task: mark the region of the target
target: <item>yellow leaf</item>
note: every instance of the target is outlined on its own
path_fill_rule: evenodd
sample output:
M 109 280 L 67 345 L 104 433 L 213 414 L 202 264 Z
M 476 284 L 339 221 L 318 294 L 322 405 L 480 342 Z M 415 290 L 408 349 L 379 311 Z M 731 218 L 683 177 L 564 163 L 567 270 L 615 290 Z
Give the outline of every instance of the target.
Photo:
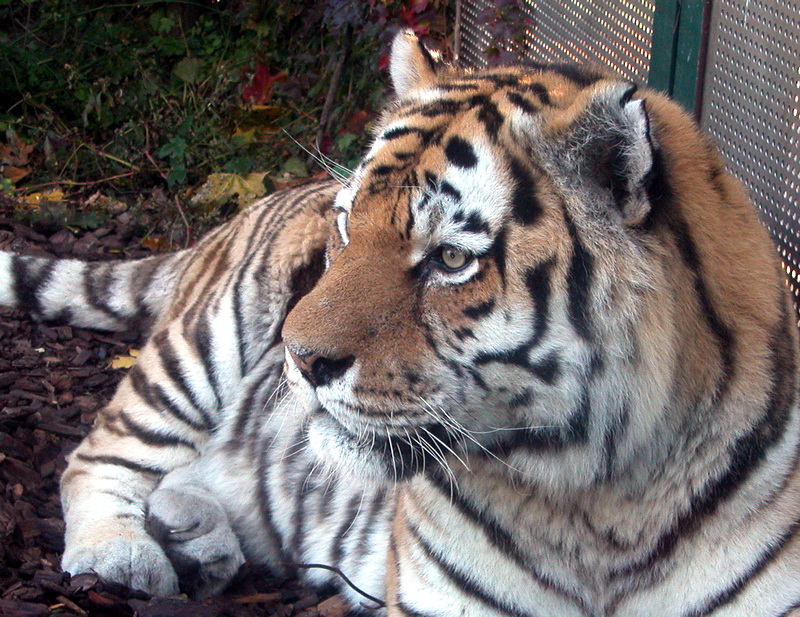
M 231 200 L 236 200 L 239 206 L 241 207 L 264 195 L 266 191 L 264 184 L 265 173 L 250 173 L 244 176 L 232 173 L 219 173 L 209 175 L 206 181 L 195 193 L 191 199 L 192 205 L 205 212 L 212 212 Z
M 36 192 L 25 195 L 22 198 L 23 202 L 29 207 L 33 207 L 39 204 L 49 202 L 58 202 L 64 200 L 64 193 L 59 189 L 55 189 L 48 192 Z
M 117 355 L 112 358 L 110 365 L 112 369 L 126 369 L 132 367 L 140 353 L 138 349 L 129 349 L 129 355 Z

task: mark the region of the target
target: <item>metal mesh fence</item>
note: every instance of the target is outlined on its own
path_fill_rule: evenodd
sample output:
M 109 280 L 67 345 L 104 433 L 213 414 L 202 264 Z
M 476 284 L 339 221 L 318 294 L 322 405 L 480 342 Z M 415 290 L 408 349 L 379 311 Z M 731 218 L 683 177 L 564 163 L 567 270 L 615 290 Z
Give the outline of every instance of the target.
M 796 0 L 713 0 L 702 100 L 701 125 L 711 133 L 727 160 L 730 170 L 745 183 L 780 253 L 797 306 L 800 312 L 800 3 Z M 537 61 L 592 63 L 610 67 L 625 78 L 646 82 L 650 64 L 655 2 L 642 0 L 615 0 L 604 2 L 593 0 L 524 0 L 523 7 L 530 24 L 522 42 L 510 51 Z M 468 66 L 484 67 L 486 49 L 497 44 L 485 13 L 495 5 L 495 0 L 463 0 L 461 15 L 461 62 Z
M 712 14 L 701 123 L 712 135 L 728 161 L 730 170 L 745 183 L 777 245 L 798 307 L 800 303 L 800 157 L 800 5 L 797 1 L 715 0 Z
M 655 2 L 644 0 L 626 0 L 604 1 L 569 0 L 560 2 L 549 0 L 525 0 L 523 9 L 530 22 L 522 49 L 513 49 L 527 58 L 543 62 L 572 62 L 597 64 L 611 68 L 624 77 L 642 82 L 646 81 L 649 67 Z M 462 8 L 462 39 L 460 60 L 467 66 L 481 67 L 486 65 L 485 50 L 495 43 L 490 29 L 482 15 L 495 4 L 493 0 L 464 0 Z

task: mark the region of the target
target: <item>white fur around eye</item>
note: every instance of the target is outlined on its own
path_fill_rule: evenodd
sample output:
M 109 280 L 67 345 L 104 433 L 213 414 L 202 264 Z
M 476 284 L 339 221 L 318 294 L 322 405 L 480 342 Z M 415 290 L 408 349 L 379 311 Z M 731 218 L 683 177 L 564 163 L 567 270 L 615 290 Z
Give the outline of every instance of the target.
M 346 246 L 349 242 L 349 236 L 347 227 L 348 213 L 345 211 L 341 211 L 337 216 L 336 221 L 336 226 L 342 241 Z

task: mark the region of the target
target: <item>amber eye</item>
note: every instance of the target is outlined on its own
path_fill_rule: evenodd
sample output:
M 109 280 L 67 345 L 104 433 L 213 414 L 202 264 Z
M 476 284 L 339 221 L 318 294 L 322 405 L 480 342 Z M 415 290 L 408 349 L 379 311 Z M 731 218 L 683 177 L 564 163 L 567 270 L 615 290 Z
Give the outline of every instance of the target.
M 471 259 L 465 252 L 451 246 L 446 246 L 441 249 L 440 256 L 441 263 L 447 270 L 454 271 L 462 269 Z

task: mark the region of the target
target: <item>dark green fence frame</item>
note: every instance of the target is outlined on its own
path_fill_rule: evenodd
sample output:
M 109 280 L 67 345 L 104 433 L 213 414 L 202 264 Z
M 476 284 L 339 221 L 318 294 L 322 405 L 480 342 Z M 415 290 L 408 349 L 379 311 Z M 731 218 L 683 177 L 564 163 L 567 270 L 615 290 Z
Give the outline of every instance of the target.
M 652 52 L 648 83 L 650 87 L 668 93 L 699 119 L 702 102 L 702 90 L 708 31 L 712 0 L 657 0 L 653 29 Z

